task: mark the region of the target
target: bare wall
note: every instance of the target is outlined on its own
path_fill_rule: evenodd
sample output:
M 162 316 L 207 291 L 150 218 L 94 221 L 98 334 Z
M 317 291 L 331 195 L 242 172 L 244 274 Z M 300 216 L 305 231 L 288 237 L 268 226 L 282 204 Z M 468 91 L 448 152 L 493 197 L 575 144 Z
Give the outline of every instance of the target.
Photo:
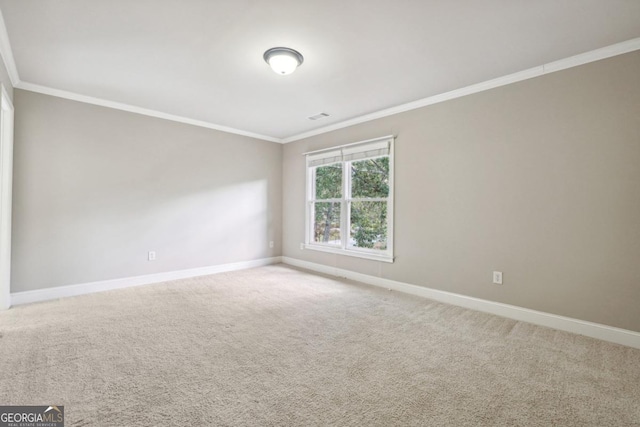
M 285 145 L 283 159 L 283 255 L 390 279 L 623 328 L 640 331 L 640 113 L 640 51 L 624 55 L 298 141 Z M 304 164 L 303 152 L 390 134 L 397 135 L 395 150 L 395 263 L 391 264 L 299 249 L 304 237 Z M 492 285 L 492 270 L 504 271 L 504 286 Z
M 278 144 L 15 89 L 16 108 L 13 207 L 12 293 L 65 285 L 237 262 L 281 255 L 281 236 L 282 146 Z M 147 262 L 147 251 L 157 251 L 157 261 Z M 267 243 L 272 240 L 276 243 L 272 250 Z

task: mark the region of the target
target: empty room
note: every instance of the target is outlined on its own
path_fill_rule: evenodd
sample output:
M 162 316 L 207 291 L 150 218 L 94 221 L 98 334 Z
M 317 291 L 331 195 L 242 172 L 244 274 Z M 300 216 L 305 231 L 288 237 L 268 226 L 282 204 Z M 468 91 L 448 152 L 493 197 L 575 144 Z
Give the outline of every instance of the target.
M 0 0 L 0 427 L 131 426 L 640 426 L 640 1 L 636 0 L 356 0 L 330 1 L 251 0 Z

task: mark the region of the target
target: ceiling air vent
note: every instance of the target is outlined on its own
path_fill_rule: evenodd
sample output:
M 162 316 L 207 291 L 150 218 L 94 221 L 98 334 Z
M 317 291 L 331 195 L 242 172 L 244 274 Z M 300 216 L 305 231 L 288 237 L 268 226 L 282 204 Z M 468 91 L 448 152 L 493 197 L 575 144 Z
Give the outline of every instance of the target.
M 317 120 L 322 119 L 329 116 L 329 114 L 325 113 L 318 113 L 318 114 L 311 116 L 308 117 L 309 120 Z

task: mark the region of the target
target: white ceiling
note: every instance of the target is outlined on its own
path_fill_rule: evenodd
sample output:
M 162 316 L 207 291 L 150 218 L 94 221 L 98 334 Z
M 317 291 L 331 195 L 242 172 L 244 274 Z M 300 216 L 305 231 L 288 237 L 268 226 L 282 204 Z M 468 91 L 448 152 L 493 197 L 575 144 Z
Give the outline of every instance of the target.
M 640 0 L 271 0 L 40 0 L 36 1 L 0 0 L 1 7 L 20 81 L 144 108 L 280 139 L 498 77 L 613 44 L 640 37 Z M 298 49 L 305 57 L 304 63 L 292 76 L 275 75 L 261 58 L 264 51 L 277 45 Z M 311 122 L 307 117 L 320 112 L 330 113 L 331 117 Z

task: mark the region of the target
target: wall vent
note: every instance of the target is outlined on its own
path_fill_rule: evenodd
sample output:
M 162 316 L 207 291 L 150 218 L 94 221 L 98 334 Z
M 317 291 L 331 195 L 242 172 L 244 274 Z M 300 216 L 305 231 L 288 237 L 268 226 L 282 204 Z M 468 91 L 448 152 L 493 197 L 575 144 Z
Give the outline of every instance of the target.
M 317 120 L 322 119 L 329 116 L 329 114 L 321 112 L 315 115 L 311 116 L 308 117 L 309 120 Z

